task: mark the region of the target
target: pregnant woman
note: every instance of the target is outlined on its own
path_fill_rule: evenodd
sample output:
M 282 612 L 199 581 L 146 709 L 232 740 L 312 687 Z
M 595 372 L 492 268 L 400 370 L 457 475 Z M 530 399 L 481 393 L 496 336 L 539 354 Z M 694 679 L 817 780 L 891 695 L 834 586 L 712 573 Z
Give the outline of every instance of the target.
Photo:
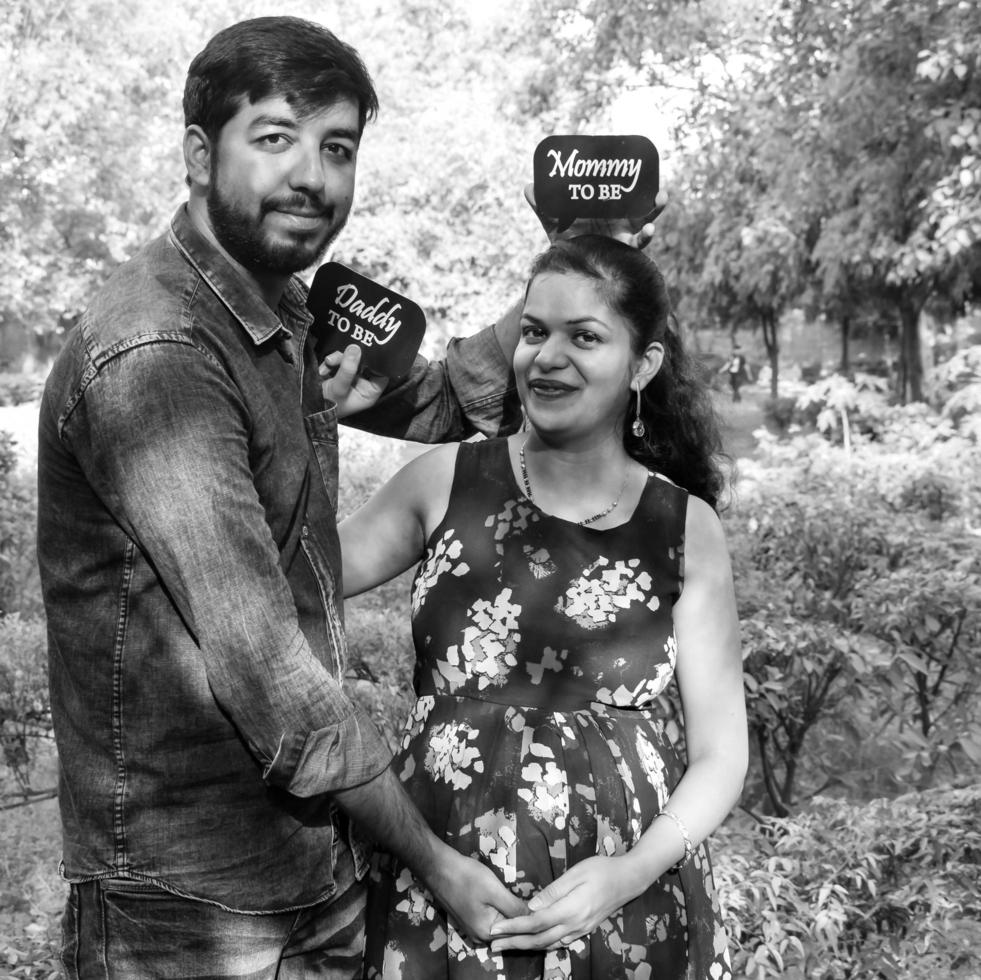
M 485 861 L 528 906 L 528 914 L 496 922 L 490 945 L 473 942 L 449 921 L 409 870 L 384 852 L 376 856 L 369 893 L 365 977 L 374 978 L 725 980 L 732 975 L 705 840 L 737 802 L 747 766 L 747 737 L 737 619 L 727 550 L 715 507 L 724 482 L 714 459 L 719 442 L 707 393 L 672 329 L 664 278 L 645 254 L 608 238 L 584 236 L 554 244 L 536 261 L 526 294 L 514 369 L 527 420 L 527 430 L 507 438 L 440 447 L 412 461 L 341 527 L 346 594 L 362 592 L 420 562 L 411 591 L 417 701 L 407 721 L 394 768 L 435 833 L 461 852 Z M 684 754 L 667 737 L 657 698 L 676 677 L 685 721 Z

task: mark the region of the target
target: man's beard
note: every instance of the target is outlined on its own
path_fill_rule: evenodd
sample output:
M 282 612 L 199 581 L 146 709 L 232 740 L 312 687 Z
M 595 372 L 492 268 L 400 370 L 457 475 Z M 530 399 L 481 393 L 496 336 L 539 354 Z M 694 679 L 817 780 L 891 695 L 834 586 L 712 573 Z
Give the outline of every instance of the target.
M 213 172 L 207 195 L 207 206 L 213 231 L 220 245 L 243 267 L 257 272 L 288 275 L 310 267 L 320 259 L 343 228 L 347 217 L 334 227 L 334 208 L 325 205 L 308 194 L 294 192 L 282 197 L 268 199 L 261 202 L 258 215 L 251 214 L 223 193 L 217 179 L 217 174 Z M 262 226 L 265 215 L 280 208 L 299 209 L 309 213 L 323 212 L 327 220 L 328 233 L 322 237 L 299 236 L 274 242 Z

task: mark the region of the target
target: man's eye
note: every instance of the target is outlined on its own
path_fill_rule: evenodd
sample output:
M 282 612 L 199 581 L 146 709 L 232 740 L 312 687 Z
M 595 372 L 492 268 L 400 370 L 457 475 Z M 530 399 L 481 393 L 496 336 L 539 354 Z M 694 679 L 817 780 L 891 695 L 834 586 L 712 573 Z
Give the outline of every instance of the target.
M 346 160 L 352 159 L 353 155 L 353 150 L 349 147 L 343 144 L 333 143 L 325 144 L 325 150 L 331 155 L 338 156 Z
M 284 146 L 287 141 L 286 135 L 281 133 L 271 133 L 263 135 L 259 138 L 259 142 L 266 145 L 275 147 Z

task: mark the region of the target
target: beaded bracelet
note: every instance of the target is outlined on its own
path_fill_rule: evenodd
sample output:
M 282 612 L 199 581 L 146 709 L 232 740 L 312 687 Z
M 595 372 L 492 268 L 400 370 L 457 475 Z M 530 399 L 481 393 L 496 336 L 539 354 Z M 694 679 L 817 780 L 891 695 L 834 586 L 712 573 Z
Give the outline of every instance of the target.
M 664 809 L 657 815 L 669 817 L 676 825 L 682 838 L 684 846 L 684 856 L 669 870 L 676 872 L 691 858 L 694 852 L 694 847 L 689 833 L 686 826 L 679 816 L 670 810 Z

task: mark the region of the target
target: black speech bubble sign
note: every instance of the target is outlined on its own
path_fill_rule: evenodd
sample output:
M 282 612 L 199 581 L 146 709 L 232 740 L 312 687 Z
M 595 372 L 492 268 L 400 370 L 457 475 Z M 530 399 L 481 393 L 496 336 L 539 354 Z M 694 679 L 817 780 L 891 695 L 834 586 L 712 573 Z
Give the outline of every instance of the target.
M 543 214 L 559 221 L 560 227 L 566 227 L 576 219 L 611 219 L 644 218 L 653 211 L 659 187 L 659 156 L 654 144 L 645 137 L 636 135 L 600 136 L 555 135 L 547 137 L 537 145 L 534 155 L 534 187 L 536 208 Z
M 314 317 L 313 328 L 318 359 L 333 351 L 342 350 L 353 342 L 362 348 L 362 366 L 389 378 L 398 378 L 407 374 L 420 347 L 426 328 L 425 314 L 416 303 L 337 262 L 328 262 L 317 270 L 308 294 L 307 305 Z

